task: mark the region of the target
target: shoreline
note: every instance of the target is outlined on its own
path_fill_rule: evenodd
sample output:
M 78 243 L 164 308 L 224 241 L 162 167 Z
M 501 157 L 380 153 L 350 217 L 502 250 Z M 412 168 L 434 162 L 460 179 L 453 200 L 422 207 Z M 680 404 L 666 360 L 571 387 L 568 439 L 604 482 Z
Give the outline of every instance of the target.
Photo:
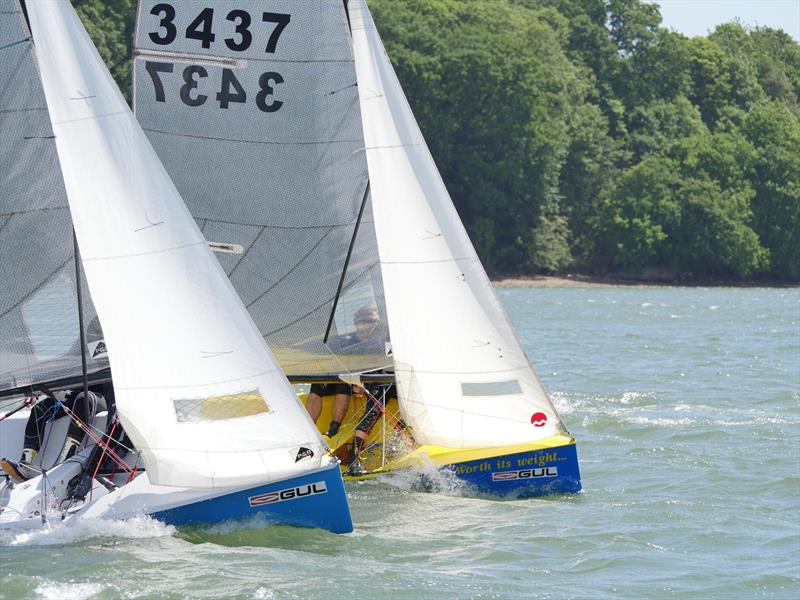
M 658 287 L 722 287 L 745 288 L 800 288 L 800 283 L 794 282 L 771 281 L 755 282 L 725 281 L 714 281 L 698 282 L 626 279 L 616 277 L 606 277 L 568 274 L 560 276 L 539 275 L 523 276 L 502 276 L 489 278 L 495 287 L 534 287 L 553 288 L 562 287 L 585 288 L 604 288 L 621 287 L 625 288 Z

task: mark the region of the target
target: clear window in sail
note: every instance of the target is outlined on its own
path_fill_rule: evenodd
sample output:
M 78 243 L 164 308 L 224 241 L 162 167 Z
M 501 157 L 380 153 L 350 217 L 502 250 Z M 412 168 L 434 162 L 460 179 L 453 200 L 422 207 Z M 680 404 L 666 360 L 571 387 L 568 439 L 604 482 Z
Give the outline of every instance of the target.
M 518 379 L 508 380 L 489 382 L 461 382 L 462 396 L 498 396 L 519 394 L 523 393 Z
M 259 390 L 254 390 L 240 393 L 214 396 L 203 398 L 177 399 L 173 400 L 178 423 L 201 423 L 219 421 L 246 417 L 271 412 L 269 407 Z

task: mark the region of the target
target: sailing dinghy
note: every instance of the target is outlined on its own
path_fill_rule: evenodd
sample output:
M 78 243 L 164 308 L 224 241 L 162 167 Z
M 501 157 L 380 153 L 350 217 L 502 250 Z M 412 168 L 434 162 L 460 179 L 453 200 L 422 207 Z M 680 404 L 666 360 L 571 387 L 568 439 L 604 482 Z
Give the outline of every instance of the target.
M 24 4 L 3 0 L 0 28 L 1 76 L 11 79 L 24 72 L 29 96 L 10 97 L 29 102 L 38 122 L 13 117 L 27 106 L 2 106 L 12 117 L 2 126 L 22 144 L 30 131 L 53 130 L 42 145 L 56 152 L 82 265 L 108 350 L 119 421 L 135 447 L 118 472 L 99 474 L 79 498 L 74 492 L 94 451 L 113 452 L 100 434 L 103 415 L 97 413 L 81 450 L 61 464 L 48 464 L 52 452 L 41 451 L 40 474 L 18 485 L 6 480 L 0 498 L 0 527 L 38 526 L 49 515 L 120 518 L 146 513 L 173 525 L 204 523 L 261 514 L 270 522 L 324 528 L 340 533 L 353 530 L 340 470 L 202 236 L 111 77 L 68 0 L 30 0 Z M 20 451 L 26 410 L 0 421 L 3 452 L 8 456 Z M 7 223 L 24 217 L 21 211 L 2 211 Z M 49 423 L 49 436 L 58 437 L 58 423 Z M 3 164 L 17 162 L 15 157 L 3 154 Z M 40 83 L 31 63 L 35 55 Z M 25 371 L 16 361 L 17 379 Z M 14 300 L 1 296 L 3 306 Z
M 189 2 L 139 1 L 134 61 L 134 103 L 139 121 L 282 368 L 294 383 L 344 382 L 358 384 L 366 391 L 360 401 L 353 395 L 348 413 L 330 446 L 346 445 L 371 403 L 382 407 L 381 425 L 372 427 L 357 470 L 350 468 L 348 477 L 371 477 L 403 468 L 433 465 L 451 472 L 484 494 L 523 496 L 581 490 L 576 445 L 536 376 L 500 304 L 451 201 L 384 50 L 364 0 Z M 319 431 L 327 431 L 334 395 L 325 398 Z M 358 314 L 374 314 L 372 329 L 362 336 Z

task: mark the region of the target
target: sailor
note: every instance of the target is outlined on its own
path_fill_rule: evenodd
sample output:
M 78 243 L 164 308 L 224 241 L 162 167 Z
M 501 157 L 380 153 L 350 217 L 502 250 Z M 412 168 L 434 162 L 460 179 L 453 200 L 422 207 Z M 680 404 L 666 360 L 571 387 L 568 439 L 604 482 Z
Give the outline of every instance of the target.
M 369 354 L 379 352 L 384 353 L 385 342 L 388 338 L 385 326 L 382 325 L 377 307 L 371 303 L 360 307 L 354 314 L 354 321 L 355 331 L 332 340 L 328 343 L 334 351 L 341 354 Z M 312 419 L 316 422 L 321 413 L 322 405 L 322 396 L 336 394 L 333 404 L 333 415 L 326 436 L 331 437 L 335 436 L 347 412 L 351 394 L 351 385 L 343 383 L 333 383 L 331 384 L 313 384 L 307 398 L 306 407 Z
M 21 459 L 17 462 L 4 458 L 0 460 L 0 469 L 17 482 L 25 481 L 40 474 L 40 469 L 35 465 L 44 440 L 45 428 L 48 423 L 68 414 L 71 416 L 66 437 L 54 465 L 60 464 L 75 455 L 80 448 L 84 433 L 81 425 L 91 421 L 97 413 L 106 410 L 105 398 L 97 391 L 89 391 L 89 402 L 84 402 L 84 394 L 82 389 L 57 393 L 58 398 L 50 396 L 43 396 L 34 404 L 27 421 Z
M 349 472 L 351 474 L 358 474 L 364 470 L 359 459 L 364 450 L 370 433 L 381 415 L 385 412 L 386 404 L 388 399 L 397 397 L 396 385 L 392 384 L 378 384 L 368 385 L 364 387 L 354 386 L 353 390 L 356 395 L 365 397 L 365 410 L 355 429 Z M 398 422 L 404 427 L 402 421 Z
M 335 436 L 348 409 L 351 393 L 351 385 L 344 383 L 338 383 L 322 384 L 312 384 L 307 398 L 306 405 L 307 410 L 312 419 L 316 422 L 321 413 L 322 407 L 322 396 L 335 394 L 333 405 L 333 410 L 332 419 L 325 435 L 329 438 Z

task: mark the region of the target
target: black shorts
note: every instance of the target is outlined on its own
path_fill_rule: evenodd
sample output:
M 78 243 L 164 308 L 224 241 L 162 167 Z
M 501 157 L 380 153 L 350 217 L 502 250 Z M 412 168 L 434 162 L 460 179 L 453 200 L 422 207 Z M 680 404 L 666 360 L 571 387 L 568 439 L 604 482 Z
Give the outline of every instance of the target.
M 317 384 L 312 384 L 310 390 L 309 394 L 315 394 L 321 397 L 323 396 L 343 394 L 349 396 L 351 395 L 351 385 L 343 383 Z

